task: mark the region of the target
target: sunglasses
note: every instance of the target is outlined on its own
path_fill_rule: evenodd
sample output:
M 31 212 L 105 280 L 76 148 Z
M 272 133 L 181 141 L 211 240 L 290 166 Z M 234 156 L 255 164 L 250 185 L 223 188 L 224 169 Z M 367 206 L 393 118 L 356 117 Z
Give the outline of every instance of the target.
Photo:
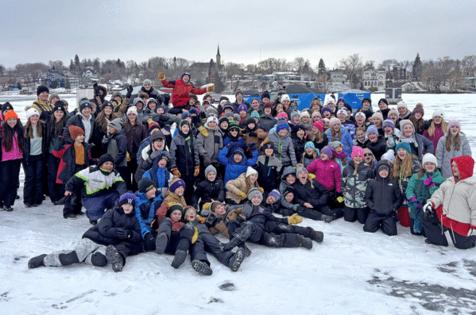
M 373 156 L 373 154 L 371 153 L 364 153 L 364 156 Z

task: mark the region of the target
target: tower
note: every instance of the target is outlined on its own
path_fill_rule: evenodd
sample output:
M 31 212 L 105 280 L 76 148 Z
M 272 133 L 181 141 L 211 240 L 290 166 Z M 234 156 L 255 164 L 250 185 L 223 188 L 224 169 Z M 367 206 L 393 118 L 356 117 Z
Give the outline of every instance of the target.
M 217 48 L 216 61 L 217 67 L 220 68 L 221 66 L 221 57 L 219 48 L 219 44 Z

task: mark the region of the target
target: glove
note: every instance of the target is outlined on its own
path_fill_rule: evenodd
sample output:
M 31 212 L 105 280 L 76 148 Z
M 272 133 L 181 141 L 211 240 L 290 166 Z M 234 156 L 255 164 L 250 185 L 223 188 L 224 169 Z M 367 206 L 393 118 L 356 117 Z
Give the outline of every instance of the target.
M 154 242 L 155 244 L 155 237 L 149 232 L 147 232 L 143 237 L 144 241 L 149 243 Z
M 117 228 L 116 232 L 116 236 L 120 239 L 128 239 L 130 236 L 130 231 L 127 230 L 123 228 Z
M 159 72 L 157 76 L 158 80 L 159 80 L 161 81 L 166 79 L 166 76 L 164 72 Z
M 303 221 L 303 217 L 302 217 L 296 213 L 287 218 L 289 224 L 293 225 L 301 223 Z
M 215 88 L 214 84 L 210 84 L 212 85 L 207 86 L 207 92 L 213 92 Z
M 309 173 L 308 176 L 309 181 L 310 180 L 314 180 L 316 177 L 316 175 L 312 173 Z
M 152 161 L 156 159 L 156 158 L 162 153 L 158 151 L 154 151 L 150 154 L 150 158 Z
M 336 197 L 336 201 L 340 204 L 344 202 L 344 198 L 342 194 L 340 193 L 338 193 Z
M 176 168 L 172 168 L 171 171 L 172 174 L 177 177 L 181 177 L 181 175 L 180 171 Z
M 195 165 L 194 173 L 194 177 L 197 177 L 199 175 L 200 171 L 200 167 L 198 164 L 196 167 Z
M 191 240 L 191 244 L 195 244 L 197 241 L 199 236 L 199 232 L 197 227 L 195 225 L 193 228 L 193 234 Z
M 133 89 L 132 85 L 128 85 L 126 89 L 127 89 L 127 92 L 126 97 L 129 98 L 131 97 Z
M 434 207 L 431 201 L 429 201 L 423 206 L 422 210 L 423 210 L 425 214 L 429 215 L 434 213 Z
M 247 198 L 247 194 L 241 191 L 238 193 L 238 196 L 242 199 L 246 199 Z

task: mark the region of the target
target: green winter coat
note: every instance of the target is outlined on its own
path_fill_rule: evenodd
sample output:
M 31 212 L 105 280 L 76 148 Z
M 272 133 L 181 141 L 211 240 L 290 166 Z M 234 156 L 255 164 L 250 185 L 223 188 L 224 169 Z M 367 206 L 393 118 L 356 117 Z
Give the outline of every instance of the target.
M 426 202 L 431 196 L 439 187 L 444 180 L 445 180 L 438 169 L 432 175 L 425 173 L 420 179 L 419 173 L 413 174 L 409 181 L 405 192 L 407 201 L 410 208 L 414 208 L 418 205 L 423 206 Z

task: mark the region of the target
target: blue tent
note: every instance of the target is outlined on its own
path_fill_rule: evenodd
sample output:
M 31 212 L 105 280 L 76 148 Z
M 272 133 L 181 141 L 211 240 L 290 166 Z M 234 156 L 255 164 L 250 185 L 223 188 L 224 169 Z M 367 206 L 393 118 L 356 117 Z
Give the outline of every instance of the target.
M 346 90 L 348 91 L 343 91 L 338 93 L 338 97 L 344 99 L 344 102 L 350 105 L 354 111 L 361 108 L 361 103 L 364 98 L 369 98 L 369 100 L 371 96 L 371 92 L 367 91 L 359 90 Z
M 286 87 L 286 92 L 290 97 L 291 101 L 296 101 L 299 111 L 309 108 L 311 103 L 314 98 L 319 98 L 322 104 L 324 103 L 325 93 L 321 93 L 311 88 L 301 85 L 290 85 Z

